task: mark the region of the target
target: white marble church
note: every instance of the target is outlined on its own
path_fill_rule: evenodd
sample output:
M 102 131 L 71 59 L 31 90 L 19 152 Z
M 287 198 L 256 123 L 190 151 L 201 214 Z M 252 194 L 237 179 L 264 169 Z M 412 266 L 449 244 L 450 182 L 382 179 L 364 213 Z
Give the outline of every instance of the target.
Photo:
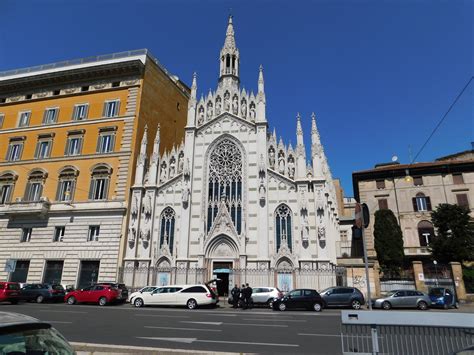
M 131 206 L 122 280 L 129 285 L 177 283 L 205 281 L 214 275 L 224 280 L 220 288 L 227 290 L 228 285 L 234 282 L 250 282 L 254 285 L 278 286 L 283 289 L 305 286 L 321 289 L 323 285 L 335 285 L 333 270 L 336 262 L 335 242 L 339 231 L 336 195 L 330 171 L 317 129 L 315 115 L 311 116 L 311 158 L 307 157 L 300 115 L 296 117 L 296 146 L 287 145 L 268 129 L 263 70 L 260 66 L 257 94 L 242 88 L 239 77 L 240 57 L 235 41 L 233 24 L 230 16 L 227 28 L 225 42 L 220 54 L 220 74 L 216 90 L 197 100 L 197 78 L 193 76 L 184 143 L 160 156 L 159 151 L 160 137 L 158 132 L 153 143 L 153 155 L 146 157 L 147 133 L 143 136 L 140 155 L 136 169 L 136 179 L 132 191 Z M 332 271 L 324 275 L 327 279 L 323 282 L 320 276 L 326 270 Z

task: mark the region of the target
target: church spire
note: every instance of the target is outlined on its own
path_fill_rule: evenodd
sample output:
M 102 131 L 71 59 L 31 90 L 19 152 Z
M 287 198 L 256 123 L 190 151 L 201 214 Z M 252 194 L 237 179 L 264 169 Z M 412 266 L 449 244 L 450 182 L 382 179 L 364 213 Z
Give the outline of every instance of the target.
M 233 19 L 230 14 L 228 21 L 225 40 L 224 45 L 220 53 L 220 74 L 219 83 L 234 85 L 238 86 L 239 82 L 239 61 L 240 63 L 239 51 L 236 45 L 234 29 L 233 24 Z
M 297 117 L 297 127 L 296 131 L 297 141 L 296 149 L 297 161 L 297 178 L 303 179 L 306 175 L 306 155 L 304 143 L 303 133 L 300 114 L 298 112 Z
M 188 104 L 187 126 L 188 127 L 194 127 L 195 125 L 196 110 L 197 100 L 197 73 L 195 72 L 194 71 L 193 76 L 191 90 L 191 95 Z
M 316 121 L 316 117 L 314 111 L 311 116 L 312 120 L 311 141 L 312 145 L 311 146 L 311 150 L 313 170 L 313 174 L 316 179 L 323 179 L 325 174 L 324 175 L 323 165 L 325 164 L 324 159 L 324 154 L 320 139 L 320 136 L 317 128 Z
M 135 180 L 135 185 L 141 185 L 143 182 L 145 170 L 145 166 L 147 155 L 146 157 L 147 143 L 147 134 L 148 129 L 146 123 L 144 129 L 140 147 L 140 152 L 136 163 Z
M 263 66 L 261 65 L 260 64 L 259 70 L 258 83 L 257 104 L 257 122 L 266 122 L 266 102 L 264 88 Z
M 160 124 L 158 124 L 155 137 L 153 144 L 153 150 L 150 164 L 149 177 L 149 184 L 154 185 L 157 183 L 158 172 L 159 160 L 160 138 Z

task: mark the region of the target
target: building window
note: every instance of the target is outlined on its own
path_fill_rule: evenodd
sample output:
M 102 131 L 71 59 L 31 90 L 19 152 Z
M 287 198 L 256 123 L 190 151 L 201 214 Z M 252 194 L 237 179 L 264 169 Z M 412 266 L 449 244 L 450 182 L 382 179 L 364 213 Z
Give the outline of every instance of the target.
M 4 128 L 3 127 L 4 118 L 4 114 L 0 113 L 0 129 Z
M 456 194 L 457 204 L 458 206 L 463 207 L 469 209 L 469 203 L 467 194 L 463 194 L 465 193 L 461 194 Z
M 34 155 L 35 159 L 44 159 L 49 158 L 51 154 L 53 134 L 49 134 L 47 135 L 39 136 Z
M 459 174 L 452 174 L 453 182 L 453 184 L 464 184 L 464 181 L 462 173 L 457 173 Z
M 81 154 L 82 149 L 83 135 L 79 133 L 80 134 L 74 133 L 68 133 L 68 136 L 66 144 L 65 155 L 68 156 L 76 156 Z
M 429 245 L 432 240 L 434 236 L 434 229 L 432 223 L 428 221 L 420 221 L 418 225 L 418 231 L 420 246 L 425 247 Z
M 30 261 L 28 260 L 16 260 L 16 264 L 15 271 L 11 273 L 9 281 L 12 282 L 26 283 L 28 274 Z
M 46 261 L 45 270 L 43 280 L 44 283 L 51 284 L 60 284 L 62 279 L 62 275 L 64 262 L 63 260 L 48 260 L 50 261 Z
M 89 195 L 89 199 L 94 200 L 106 200 L 108 193 L 108 189 L 111 173 L 111 168 L 104 165 L 100 165 L 93 169 L 92 173 L 91 180 Z
M 57 108 L 47 108 L 44 113 L 43 120 L 43 124 L 51 124 L 56 123 L 58 115 L 59 109 Z
M 23 111 L 25 112 L 20 112 L 19 115 L 18 127 L 25 127 L 29 125 L 30 115 L 31 117 L 31 111 Z
M 419 193 L 412 199 L 414 211 L 420 211 L 422 212 L 427 211 L 431 211 L 432 209 L 431 204 L 430 197 L 425 196 L 423 193 Z
M 106 101 L 104 104 L 103 117 L 114 117 L 118 116 L 119 112 L 120 100 L 114 100 L 110 101 Z
M 174 235 L 175 223 L 175 213 L 173 209 L 168 206 L 161 214 L 160 237 L 160 248 L 164 246 L 169 248 L 170 253 L 173 254 Z
M 422 186 L 423 184 L 423 180 L 422 176 L 418 176 L 413 178 L 413 182 L 415 186 Z
M 65 167 L 60 171 L 59 176 L 58 188 L 57 193 L 56 200 L 65 202 L 73 200 L 78 172 L 75 168 L 71 167 Z
M 347 242 L 348 235 L 347 230 L 341 230 L 340 232 L 340 236 L 341 242 Z
M 24 196 L 25 201 L 39 201 L 42 195 L 43 186 L 45 182 L 47 175 L 46 173 L 40 170 L 36 170 L 31 172 L 28 178 L 28 181 L 26 185 L 25 198 Z
M 88 106 L 90 106 L 86 103 L 84 104 L 79 104 L 75 105 L 73 111 L 72 120 L 76 121 L 83 120 L 87 118 L 88 110 Z
M 292 236 L 291 215 L 291 211 L 287 205 L 281 205 L 276 209 L 275 214 L 276 243 L 277 253 L 280 248 L 283 245 L 287 246 L 291 252 L 292 248 Z
M 87 241 L 91 242 L 94 241 L 98 241 L 99 239 L 100 230 L 100 226 L 96 225 L 92 226 L 89 226 L 88 237 Z
M 388 203 L 387 199 L 378 199 L 378 204 L 379 210 L 388 209 Z
M 65 233 L 65 226 L 58 226 L 60 227 L 55 227 L 55 230 L 53 238 L 53 242 L 63 242 L 63 240 Z
M 21 159 L 23 148 L 24 142 L 24 138 L 11 138 L 10 141 L 7 151 L 6 157 L 5 160 L 10 161 L 17 161 Z
M 385 189 L 385 180 L 376 180 L 376 188 L 379 189 Z
M 0 205 L 2 205 L 10 202 L 12 198 L 15 182 L 17 180 L 17 176 L 12 173 L 4 173 L 0 175 Z
M 224 203 L 231 218 L 237 233 L 241 235 L 243 190 L 242 185 L 242 153 L 235 143 L 228 139 L 224 139 L 215 146 L 209 157 L 208 189 L 207 222 L 207 231 L 210 230 L 217 215 L 221 203 Z
M 113 151 L 114 147 L 115 135 L 114 133 L 101 133 L 99 135 L 97 147 L 97 153 L 101 153 L 101 154 L 105 153 L 109 153 Z
M 21 243 L 30 242 L 31 238 L 32 230 L 32 228 L 22 228 L 22 232 L 20 241 Z

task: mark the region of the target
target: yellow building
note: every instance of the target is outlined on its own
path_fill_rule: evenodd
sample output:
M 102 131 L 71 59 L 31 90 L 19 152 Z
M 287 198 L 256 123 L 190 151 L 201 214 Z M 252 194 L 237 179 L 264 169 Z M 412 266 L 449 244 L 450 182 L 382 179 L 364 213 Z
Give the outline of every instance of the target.
M 170 150 L 182 140 L 186 120 L 189 88 L 166 70 L 146 49 L 33 67 L 0 73 L 0 266 L 0 279 L 22 282 L 58 282 L 79 287 L 95 282 L 115 280 L 125 240 L 129 193 L 140 148 L 140 141 L 146 125 L 149 141 L 155 137 L 158 125 L 161 126 L 161 151 Z M 10 273 L 3 270 L 8 259 L 16 269 Z

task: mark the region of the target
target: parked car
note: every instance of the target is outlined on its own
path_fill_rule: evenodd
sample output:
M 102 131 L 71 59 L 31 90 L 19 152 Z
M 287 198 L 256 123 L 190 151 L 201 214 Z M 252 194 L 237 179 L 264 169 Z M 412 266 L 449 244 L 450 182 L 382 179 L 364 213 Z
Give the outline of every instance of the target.
M 319 313 L 324 308 L 325 304 L 323 299 L 316 290 L 312 289 L 296 289 L 289 292 L 285 295 L 281 297 L 274 299 L 272 307 L 273 307 L 273 310 L 277 310 L 284 311 L 288 309 L 304 309 L 313 310 Z
M 361 306 L 365 304 L 364 296 L 360 290 L 354 287 L 331 287 L 322 291 L 320 294 L 324 301 L 327 307 L 351 307 L 356 310 L 360 310 Z
M 45 301 L 64 301 L 65 292 L 64 288 L 58 284 L 35 284 L 26 284 L 21 290 L 21 299 L 27 301 L 36 301 L 37 303 L 41 303 Z
M 160 287 L 149 293 L 145 292 L 135 298 L 133 304 L 135 307 L 139 307 L 151 305 L 181 306 L 185 306 L 189 309 L 194 309 L 200 306 L 210 305 L 210 306 L 218 304 L 218 298 L 214 291 L 209 286 L 210 281 L 206 284 L 184 285 L 171 285 Z
M 252 288 L 252 293 L 251 300 L 252 304 L 266 304 L 271 307 L 272 303 L 275 298 L 283 297 L 283 294 L 278 288 L 265 286 L 266 287 L 256 287 Z M 231 294 L 228 298 L 229 304 L 233 304 L 233 298 Z
M 430 297 L 422 292 L 414 290 L 394 290 L 389 292 L 383 297 L 372 301 L 373 308 L 381 308 L 387 310 L 394 308 L 417 308 L 421 310 L 426 310 L 431 303 Z
M 21 299 L 21 295 L 20 284 L 16 282 L 0 282 L 0 302 L 9 302 L 12 304 L 17 304 L 20 299 Z
M 0 354 L 55 354 L 72 355 L 76 353 L 71 346 L 63 336 L 47 322 L 42 322 L 35 318 L 22 314 L 7 312 L 0 312 Z
M 107 285 L 101 284 L 97 284 L 83 289 L 77 290 L 72 291 L 66 294 L 64 298 L 67 304 L 72 305 L 78 303 L 96 303 L 102 306 L 112 303 L 122 302 L 121 290 L 117 288 Z
M 119 296 L 117 301 L 123 303 L 127 301 L 129 294 L 129 292 L 125 284 L 120 283 L 106 282 L 102 282 L 99 284 L 104 285 L 110 286 L 112 287 L 120 290 L 121 292 Z
M 431 288 L 428 294 L 431 300 L 431 307 L 440 307 L 446 309 L 453 307 L 455 308 L 459 308 L 459 304 L 453 291 L 449 289 L 440 287 L 434 287 L 436 288 Z
M 137 291 L 130 294 L 129 298 L 129 302 L 132 304 L 134 303 L 135 298 L 139 296 L 144 293 L 150 293 L 154 291 L 156 289 L 160 287 L 158 286 L 146 286 L 141 289 Z

